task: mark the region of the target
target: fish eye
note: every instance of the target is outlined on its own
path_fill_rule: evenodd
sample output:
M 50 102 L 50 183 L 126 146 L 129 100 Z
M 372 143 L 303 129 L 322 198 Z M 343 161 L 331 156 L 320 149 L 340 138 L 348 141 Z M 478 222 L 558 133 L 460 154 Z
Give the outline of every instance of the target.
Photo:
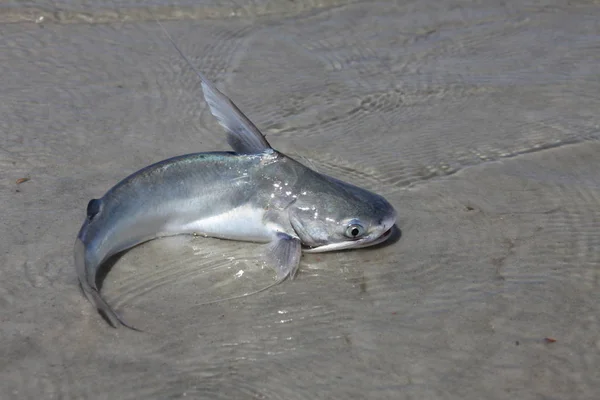
M 346 236 L 350 238 L 355 239 L 360 237 L 364 235 L 365 231 L 364 227 L 361 225 L 357 223 L 352 223 L 347 226 L 345 233 Z

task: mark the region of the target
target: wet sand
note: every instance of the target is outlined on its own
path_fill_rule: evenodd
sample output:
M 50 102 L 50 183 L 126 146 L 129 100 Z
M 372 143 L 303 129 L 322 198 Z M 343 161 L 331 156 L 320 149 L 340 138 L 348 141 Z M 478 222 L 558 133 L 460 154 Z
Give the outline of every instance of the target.
M 297 279 L 251 297 L 209 305 L 201 303 L 250 292 L 274 282 L 275 272 L 261 267 L 261 245 L 192 237 L 161 239 L 136 247 L 118 259 L 104 281 L 103 294 L 125 319 L 146 333 L 109 328 L 80 293 L 71 251 L 89 199 L 98 197 L 125 176 L 160 159 L 191 152 L 228 150 L 223 133 L 203 102 L 198 79 L 178 56 L 147 9 L 135 2 L 54 2 L 60 9 L 31 5 L 0 6 L 0 201 L 3 219 L 0 225 L 0 398 L 49 398 L 366 399 L 596 399 L 600 390 L 600 84 L 600 5 L 596 2 L 451 2 L 421 1 L 406 3 L 321 1 L 257 2 L 208 2 L 196 7 L 184 2 L 152 8 L 187 56 L 261 128 L 274 148 L 301 159 L 318 170 L 381 193 L 397 208 L 402 237 L 390 245 L 373 249 L 304 256 Z

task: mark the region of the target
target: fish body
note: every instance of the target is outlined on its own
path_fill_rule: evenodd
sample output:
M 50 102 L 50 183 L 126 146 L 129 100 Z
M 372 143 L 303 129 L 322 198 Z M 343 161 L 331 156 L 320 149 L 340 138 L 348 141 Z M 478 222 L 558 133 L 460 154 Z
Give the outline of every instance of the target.
M 387 239 L 396 219 L 396 211 L 383 197 L 353 185 L 314 171 L 290 157 L 273 149 L 259 130 L 233 103 L 197 70 L 200 77 L 205 98 L 213 114 L 228 133 L 228 141 L 235 152 L 196 153 L 176 157 L 153 164 L 129 176 L 113 187 L 102 198 L 89 201 L 86 219 L 77 237 L 75 245 L 75 263 L 80 285 L 84 293 L 113 327 L 128 326 L 101 297 L 96 282 L 98 270 L 109 257 L 144 242 L 159 237 L 183 234 L 198 234 L 225 239 L 269 243 L 268 261 L 277 272 L 279 281 L 294 277 L 300 261 L 301 251 L 320 252 L 365 247 L 379 243 Z M 185 57 L 169 37 L 180 54 Z

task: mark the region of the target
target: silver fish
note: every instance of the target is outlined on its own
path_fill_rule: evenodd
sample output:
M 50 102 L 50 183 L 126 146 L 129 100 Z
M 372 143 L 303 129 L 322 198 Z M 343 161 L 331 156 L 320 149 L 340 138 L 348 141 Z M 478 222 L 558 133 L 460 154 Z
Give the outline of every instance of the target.
M 278 282 L 294 277 L 298 268 L 302 251 L 315 253 L 372 246 L 387 240 L 396 220 L 396 211 L 382 196 L 317 172 L 273 149 L 259 130 L 238 108 L 189 62 L 165 30 L 171 42 L 200 78 L 205 99 L 212 113 L 227 132 L 228 142 L 235 152 L 214 152 L 183 155 L 158 162 L 130 175 L 108 191 L 103 197 L 89 201 L 86 219 L 77 237 L 74 250 L 76 270 L 83 293 L 113 327 L 124 326 L 135 329 L 123 321 L 100 294 L 96 283 L 98 270 L 109 257 L 154 238 L 183 234 L 197 234 L 224 239 L 268 243 L 267 261 L 277 272 Z

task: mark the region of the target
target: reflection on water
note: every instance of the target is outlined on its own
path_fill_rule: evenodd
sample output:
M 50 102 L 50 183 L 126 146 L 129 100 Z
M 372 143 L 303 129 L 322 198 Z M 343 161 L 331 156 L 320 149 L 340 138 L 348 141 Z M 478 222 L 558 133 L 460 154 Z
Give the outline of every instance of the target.
M 5 212 L 0 235 L 0 302 L 3 311 L 1 392 L 8 398 L 245 398 L 290 399 L 340 398 L 593 399 L 600 389 L 599 285 L 600 247 L 600 107 L 598 6 L 591 3 L 526 5 L 489 1 L 476 3 L 420 1 L 411 3 L 318 1 L 256 2 L 181 1 L 149 8 L 136 2 L 58 1 L 53 7 L 15 4 L 0 9 L 1 44 L 0 165 L 6 176 L 0 195 Z M 194 237 L 158 240 L 137 247 L 116 261 L 102 288 L 107 300 L 145 334 L 108 328 L 77 290 L 71 247 L 88 199 L 99 196 L 125 175 L 158 160 L 190 152 L 228 149 L 221 129 L 207 111 L 196 76 L 177 55 L 150 14 L 157 13 L 186 55 L 253 119 L 275 147 L 322 172 L 381 193 L 397 208 L 402 236 L 390 245 L 356 251 L 304 255 L 298 277 L 254 296 L 211 304 L 204 303 L 257 290 L 274 282 L 274 273 L 263 266 L 260 245 Z M 31 179 L 17 186 L 13 182 L 25 176 Z

